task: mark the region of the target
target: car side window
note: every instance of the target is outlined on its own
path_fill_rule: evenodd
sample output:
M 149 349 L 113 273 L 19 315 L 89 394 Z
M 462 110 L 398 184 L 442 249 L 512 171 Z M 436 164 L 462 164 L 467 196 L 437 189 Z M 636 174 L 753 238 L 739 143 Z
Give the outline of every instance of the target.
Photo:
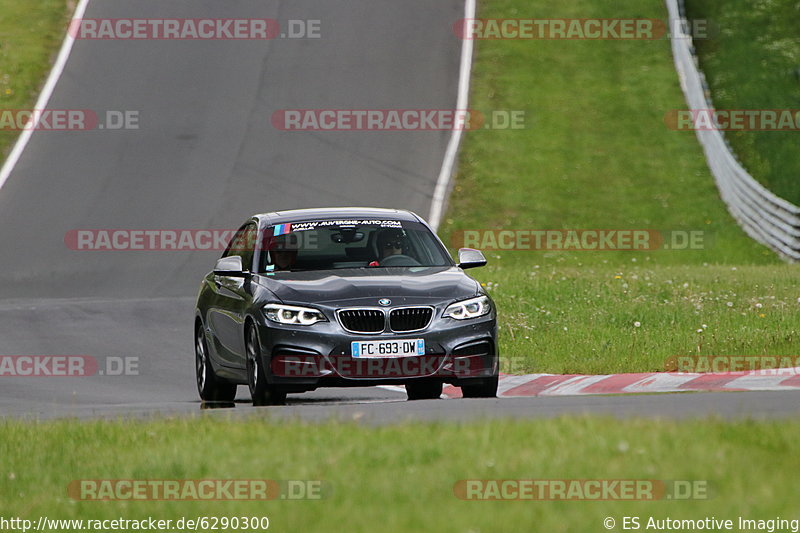
M 241 256 L 243 266 L 246 270 L 251 271 L 253 264 L 253 258 L 257 234 L 257 228 L 255 223 L 250 222 L 241 227 L 234 235 L 229 244 L 222 257 Z

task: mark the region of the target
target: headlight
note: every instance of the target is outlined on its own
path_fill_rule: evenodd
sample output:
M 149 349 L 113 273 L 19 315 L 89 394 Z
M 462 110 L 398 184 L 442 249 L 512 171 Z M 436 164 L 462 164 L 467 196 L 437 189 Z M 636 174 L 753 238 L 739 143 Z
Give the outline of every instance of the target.
M 268 319 L 282 324 L 299 325 L 311 325 L 321 321 L 327 320 L 321 311 L 311 308 L 293 306 L 278 304 L 269 304 L 264 307 L 264 313 Z
M 478 297 L 454 303 L 448 306 L 443 313 L 443 317 L 447 317 L 459 320 L 469 319 L 479 317 L 488 314 L 491 310 L 491 304 L 489 298 L 485 296 Z

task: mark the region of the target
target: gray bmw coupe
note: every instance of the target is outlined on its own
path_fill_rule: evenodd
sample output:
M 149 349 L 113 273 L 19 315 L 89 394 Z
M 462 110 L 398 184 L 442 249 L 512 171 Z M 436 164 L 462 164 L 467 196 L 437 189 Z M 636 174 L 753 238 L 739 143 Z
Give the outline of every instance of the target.
M 378 385 L 405 385 L 409 399 L 440 398 L 444 382 L 462 387 L 464 397 L 494 397 L 498 386 L 498 353 L 496 339 L 496 312 L 492 300 L 464 270 L 487 264 L 481 251 L 461 248 L 455 263 L 438 237 L 422 218 L 408 211 L 368 208 L 327 208 L 286 211 L 253 216 L 237 231 L 214 268 L 202 281 L 197 301 L 194 328 L 197 385 L 202 401 L 233 401 L 238 384 L 248 384 L 255 406 L 283 403 L 287 394 L 309 391 L 315 388 Z

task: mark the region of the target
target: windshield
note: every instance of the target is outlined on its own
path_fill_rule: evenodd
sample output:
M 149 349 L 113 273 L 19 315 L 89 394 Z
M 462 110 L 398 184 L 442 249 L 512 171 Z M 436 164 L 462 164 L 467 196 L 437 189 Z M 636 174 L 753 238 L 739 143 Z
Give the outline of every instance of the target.
M 422 223 L 391 220 L 324 220 L 275 225 L 266 229 L 258 264 L 258 272 L 325 270 L 351 268 L 452 266 L 452 262 L 446 251 L 432 233 Z

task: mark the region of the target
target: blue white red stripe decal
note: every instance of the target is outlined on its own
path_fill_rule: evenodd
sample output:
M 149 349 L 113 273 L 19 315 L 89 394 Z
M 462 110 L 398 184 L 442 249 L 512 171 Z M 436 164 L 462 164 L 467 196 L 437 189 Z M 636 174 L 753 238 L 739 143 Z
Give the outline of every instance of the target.
M 292 232 L 291 231 L 291 225 L 292 224 L 289 223 L 285 224 L 279 224 L 274 226 L 274 229 L 273 236 L 278 236 Z

